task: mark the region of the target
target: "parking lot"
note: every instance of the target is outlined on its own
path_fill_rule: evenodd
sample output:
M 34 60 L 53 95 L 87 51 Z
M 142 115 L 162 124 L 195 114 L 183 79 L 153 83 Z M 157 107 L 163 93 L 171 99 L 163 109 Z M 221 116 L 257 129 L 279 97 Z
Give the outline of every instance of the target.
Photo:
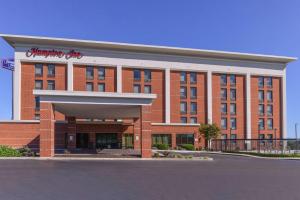
M 215 161 L 76 161 L 18 160 L 0 160 L 0 179 L 1 183 L 0 192 L 0 199 L 10 200 L 13 199 L 27 200 L 70 199 L 98 199 L 103 200 L 118 199 L 144 199 L 177 199 L 182 200 L 187 199 L 232 200 L 239 199 L 266 199 L 279 200 L 300 199 L 300 161 L 282 160 L 270 160 L 232 156 L 213 155 Z

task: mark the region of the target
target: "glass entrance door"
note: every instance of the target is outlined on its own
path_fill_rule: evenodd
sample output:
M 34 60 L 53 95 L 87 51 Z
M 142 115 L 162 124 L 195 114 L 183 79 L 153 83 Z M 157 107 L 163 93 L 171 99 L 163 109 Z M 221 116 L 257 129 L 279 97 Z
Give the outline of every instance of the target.
M 99 149 L 116 149 L 120 148 L 120 142 L 118 140 L 117 133 L 97 133 L 96 136 L 96 148 Z

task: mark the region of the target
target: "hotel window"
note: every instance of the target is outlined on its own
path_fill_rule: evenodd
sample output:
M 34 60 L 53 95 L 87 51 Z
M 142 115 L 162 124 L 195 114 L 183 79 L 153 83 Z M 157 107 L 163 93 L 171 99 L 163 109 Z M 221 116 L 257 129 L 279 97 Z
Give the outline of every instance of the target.
M 268 140 L 272 140 L 273 138 L 273 134 L 267 134 L 267 138 Z
M 99 83 L 98 86 L 98 91 L 101 92 L 105 92 L 105 84 L 103 83 Z
M 134 69 L 133 73 L 134 71 L 134 81 L 140 81 L 141 79 L 141 71 L 138 69 Z
M 231 118 L 230 121 L 230 128 L 234 130 L 236 129 L 236 118 Z
M 273 92 L 271 91 L 267 91 L 267 100 L 268 102 L 272 102 L 273 100 Z
M 105 68 L 103 67 L 98 67 L 98 79 L 100 80 L 104 80 L 105 78 Z
M 40 90 L 44 89 L 43 88 L 43 81 L 41 80 L 35 80 L 35 89 Z
M 156 146 L 158 144 L 166 144 L 170 146 L 171 146 L 171 134 L 152 134 L 152 146 Z
M 236 104 L 235 103 L 231 103 L 230 106 L 230 114 L 232 115 L 236 115 Z
M 272 77 L 267 77 L 266 80 L 266 86 L 270 88 L 271 88 L 273 84 L 272 83 Z
M 230 84 L 231 86 L 235 86 L 236 84 L 236 76 L 232 74 L 230 76 Z
M 235 134 L 231 134 L 230 137 L 231 141 L 229 141 L 233 144 L 236 144 L 237 135 Z
M 264 91 L 263 90 L 259 90 L 258 93 L 258 98 L 260 102 L 263 102 L 264 100 Z
M 133 87 L 134 93 L 141 93 L 141 86 L 138 84 L 134 84 L 134 89 Z
M 197 73 L 193 72 L 191 72 L 190 75 L 190 83 L 193 84 L 197 83 Z
M 270 130 L 274 129 L 273 128 L 273 119 L 267 119 L 267 128 Z
M 259 115 L 262 116 L 264 115 L 264 105 L 263 104 L 259 104 L 258 109 Z
M 42 64 L 38 63 L 40 64 L 35 64 L 35 76 L 43 76 L 43 64 Z
M 185 102 L 180 102 L 180 111 L 182 114 L 186 114 L 187 112 L 187 103 Z
M 93 91 L 93 83 L 89 82 L 87 83 L 86 84 L 86 91 Z
M 181 123 L 187 123 L 187 117 L 181 117 L 180 119 Z
M 258 77 L 258 86 L 259 88 L 263 88 L 264 86 L 264 77 Z
M 179 146 L 185 144 L 194 144 L 194 134 L 177 134 L 176 137 L 176 145 Z
M 221 106 L 221 114 L 227 114 L 227 104 L 226 103 L 222 103 Z
M 151 82 L 151 70 L 147 69 L 145 69 L 144 72 L 144 81 L 147 82 Z
M 180 87 L 180 98 L 184 99 L 187 98 L 187 88 L 185 87 Z
M 268 116 L 272 116 L 273 114 L 273 106 L 271 105 L 267 105 L 267 114 Z
M 227 129 L 227 118 L 221 118 L 221 128 L 223 129 Z
M 195 117 L 191 117 L 190 119 L 190 123 L 193 124 L 197 124 L 197 118 Z
M 259 139 L 261 140 L 265 140 L 265 135 L 263 134 L 259 134 Z M 264 144 L 265 141 L 260 141 L 260 144 Z
M 262 118 L 260 118 L 258 122 L 259 131 L 260 130 L 261 130 L 265 129 L 264 124 L 264 119 Z
M 47 89 L 50 90 L 55 90 L 55 81 L 53 80 L 48 80 L 47 83 Z
M 227 75 L 226 74 L 222 74 L 220 77 L 220 81 L 222 86 L 226 86 L 227 84 Z
M 35 110 L 40 110 L 40 97 L 38 96 L 36 97 L 35 98 Z
M 230 100 L 235 101 L 236 99 L 236 89 L 230 89 Z
M 190 90 L 190 98 L 192 99 L 196 99 L 197 97 L 197 88 L 195 87 L 191 87 Z
M 222 88 L 220 94 L 221 96 L 221 100 L 227 100 L 227 90 L 228 89 Z
M 55 65 L 53 64 L 48 64 L 47 69 L 48 67 L 48 76 L 51 77 L 55 76 Z
M 40 114 L 35 114 L 34 120 L 35 119 L 36 120 L 40 120 Z
M 145 85 L 144 88 L 144 93 L 150 94 L 151 92 L 151 86 L 149 85 Z
M 197 103 L 195 102 L 191 102 L 190 107 L 190 113 L 192 114 L 196 114 L 197 112 Z
M 227 134 L 222 134 L 221 137 L 221 139 L 226 140 L 227 138 Z
M 182 83 L 186 83 L 187 77 L 187 76 L 186 72 L 180 72 L 180 82 Z
M 87 66 L 86 69 L 86 79 L 94 79 L 94 67 L 92 66 Z

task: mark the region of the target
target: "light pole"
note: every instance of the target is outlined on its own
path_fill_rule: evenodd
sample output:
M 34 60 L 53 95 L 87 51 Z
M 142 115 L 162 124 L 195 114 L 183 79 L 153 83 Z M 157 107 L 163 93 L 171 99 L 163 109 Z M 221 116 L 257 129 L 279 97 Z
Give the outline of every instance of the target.
M 296 144 L 296 153 L 298 150 L 298 138 L 297 129 L 298 123 L 295 123 L 295 130 Z

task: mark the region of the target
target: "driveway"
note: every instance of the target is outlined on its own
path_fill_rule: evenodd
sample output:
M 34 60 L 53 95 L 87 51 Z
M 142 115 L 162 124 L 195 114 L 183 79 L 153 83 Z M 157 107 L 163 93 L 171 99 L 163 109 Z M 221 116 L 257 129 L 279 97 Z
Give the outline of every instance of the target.
M 216 200 L 256 200 L 260 199 L 285 200 L 300 199 L 300 161 L 278 160 L 268 160 L 233 156 L 213 155 L 215 161 L 53 161 L 31 160 L 0 160 L 0 199 L 7 200 L 17 199 L 28 200 L 57 200 L 61 199 L 72 200 L 78 199 L 117 200 L 133 200 L 162 199 L 183 200 L 187 199 Z

